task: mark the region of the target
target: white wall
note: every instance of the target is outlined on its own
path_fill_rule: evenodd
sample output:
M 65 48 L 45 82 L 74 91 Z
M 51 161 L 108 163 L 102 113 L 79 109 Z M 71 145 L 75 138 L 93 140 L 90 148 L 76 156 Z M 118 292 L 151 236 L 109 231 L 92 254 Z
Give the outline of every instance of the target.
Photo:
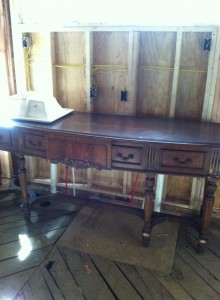
M 88 22 L 97 23 L 112 23 L 130 25 L 136 24 L 169 25 L 190 24 L 188 25 L 203 24 L 218 24 L 220 20 L 219 14 L 220 6 L 219 0 L 164 0 L 125 0 L 113 0 L 109 1 L 103 0 L 81 0 L 77 1 L 69 0 L 37 0 L 15 0 L 18 4 L 21 18 L 24 23 L 31 23 L 66 24 L 73 22 L 88 23 Z

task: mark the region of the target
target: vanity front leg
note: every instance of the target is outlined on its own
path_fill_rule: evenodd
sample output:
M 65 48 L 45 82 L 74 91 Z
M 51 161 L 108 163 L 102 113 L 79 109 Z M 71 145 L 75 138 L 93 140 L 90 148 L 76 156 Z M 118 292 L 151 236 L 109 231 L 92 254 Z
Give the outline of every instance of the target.
M 142 231 L 142 243 L 145 247 L 149 246 L 150 240 L 151 231 L 152 229 L 151 220 L 153 209 L 153 202 L 155 198 L 154 186 L 155 184 L 155 176 L 153 175 L 147 175 L 146 180 L 145 198 L 144 201 L 144 225 Z
M 214 195 L 217 188 L 216 184 L 218 180 L 218 178 L 213 176 L 206 179 L 204 195 L 202 210 L 202 221 L 200 235 L 199 237 L 198 250 L 199 253 L 203 253 L 206 245 L 208 241 L 208 230 L 213 210 L 214 200 L 215 202 L 215 197 Z
M 22 204 L 21 206 L 24 217 L 26 221 L 30 221 L 30 212 L 28 200 L 27 191 L 27 185 L 26 172 L 25 163 L 25 159 L 23 155 L 18 155 L 17 157 L 18 167 L 18 171 L 20 186 L 21 190 Z

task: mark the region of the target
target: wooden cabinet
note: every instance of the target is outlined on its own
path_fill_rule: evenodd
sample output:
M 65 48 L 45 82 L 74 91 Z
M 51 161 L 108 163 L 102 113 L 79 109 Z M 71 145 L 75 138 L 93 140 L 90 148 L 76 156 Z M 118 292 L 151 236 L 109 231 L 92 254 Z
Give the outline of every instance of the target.
M 12 151 L 18 154 L 20 164 L 19 169 L 24 208 L 29 206 L 26 190 L 26 183 L 24 159 L 23 154 L 34 156 L 44 157 L 54 163 L 62 163 L 77 168 L 85 168 L 128 170 L 146 172 L 146 184 L 144 202 L 144 224 L 142 232 L 142 239 L 145 245 L 149 243 L 152 226 L 151 217 L 153 208 L 155 175 L 159 173 L 205 177 L 206 179 L 202 221 L 200 225 L 195 224 L 200 233 L 199 246 L 201 250 L 207 242 L 206 232 L 208 228 L 214 202 L 214 195 L 216 188 L 216 183 L 219 177 L 220 125 L 196 122 L 190 122 L 186 124 L 177 120 L 166 120 L 138 118 L 136 117 L 108 116 L 100 114 L 75 113 L 52 124 L 41 124 L 19 123 L 10 131 L 0 127 L 1 139 L 0 145 L 1 149 L 12 146 Z

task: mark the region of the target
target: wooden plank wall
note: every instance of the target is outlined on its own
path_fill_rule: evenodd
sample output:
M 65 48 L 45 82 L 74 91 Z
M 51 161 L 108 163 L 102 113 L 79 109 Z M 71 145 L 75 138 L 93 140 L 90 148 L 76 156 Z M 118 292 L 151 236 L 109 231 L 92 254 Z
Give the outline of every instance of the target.
M 168 117 L 169 115 L 171 94 L 172 89 L 173 71 L 175 55 L 176 33 L 172 32 L 141 32 L 140 41 L 139 66 L 138 79 L 138 86 L 137 109 L 137 115 L 153 115 L 164 117 Z
M 205 38 L 209 38 L 213 35 L 210 30 L 182 32 L 181 51 L 179 65 L 177 64 L 176 45 L 179 30 L 170 30 L 166 31 L 161 30 L 139 31 L 120 30 L 116 31 L 104 30 L 91 32 L 86 30 L 66 32 L 59 31 L 48 34 L 40 32 L 23 32 L 23 36 L 28 35 L 32 40 L 32 46 L 24 56 L 29 65 L 31 89 L 38 90 L 45 89 L 45 80 L 47 80 L 50 93 L 54 95 L 62 106 L 73 108 L 77 111 L 86 111 L 110 114 L 174 117 L 179 118 L 201 120 L 203 114 L 207 75 L 210 53 L 203 50 L 203 43 Z M 111 188 L 119 193 L 130 195 L 137 174 L 127 172 L 117 171 L 75 170 L 75 178 L 77 183 L 87 184 L 93 188 L 106 190 Z M 166 194 L 166 200 L 182 203 L 189 207 L 193 182 L 193 178 L 168 176 Z M 29 167 L 29 178 L 50 178 L 50 164 L 42 159 L 36 159 L 34 163 L 37 167 L 34 176 Z M 212 121 L 218 121 L 220 117 L 219 108 L 220 94 L 218 86 L 216 93 Z M 145 177 L 143 173 L 139 175 L 137 186 L 137 195 L 143 194 Z M 59 164 L 59 182 L 66 182 L 66 167 Z M 94 100 L 89 98 L 90 86 L 97 86 L 97 96 Z M 120 101 L 121 91 L 128 91 L 128 101 Z M 176 94 L 173 95 L 173 79 L 178 80 Z M 179 72 L 174 79 L 174 67 L 179 66 Z M 68 181 L 72 182 L 72 173 L 68 169 Z M 220 207 L 220 200 L 215 204 Z M 220 70 L 217 77 L 220 78 Z M 175 100 L 172 104 L 171 99 Z

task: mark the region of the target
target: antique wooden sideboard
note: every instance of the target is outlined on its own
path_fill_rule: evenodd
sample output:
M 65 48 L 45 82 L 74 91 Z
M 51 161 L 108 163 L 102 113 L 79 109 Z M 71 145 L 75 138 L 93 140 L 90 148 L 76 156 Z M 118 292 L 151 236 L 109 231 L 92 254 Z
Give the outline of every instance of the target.
M 142 212 L 144 221 L 141 237 L 144 245 L 149 245 L 151 230 L 153 225 L 160 221 L 157 215 L 157 222 L 152 217 L 153 209 L 155 174 L 169 174 L 202 177 L 206 178 L 203 203 L 201 209 L 200 222 L 185 219 L 199 231 L 198 251 L 203 251 L 207 241 L 207 233 L 214 203 L 214 195 L 220 170 L 220 124 L 202 122 L 155 118 L 126 116 L 106 115 L 76 112 L 50 124 L 35 122 L 20 121 L 13 122 L 8 127 L 6 123 L 0 125 L 0 149 L 12 152 L 18 156 L 19 174 L 24 212 L 27 220 L 29 216 L 30 206 L 28 199 L 26 185 L 25 155 L 40 157 L 47 159 L 54 163 L 61 163 L 78 168 L 112 169 L 146 172 L 146 185 L 144 203 L 144 208 Z M 173 220 L 182 222 L 183 218 L 173 216 Z M 172 220 L 172 218 L 164 216 L 161 220 Z

